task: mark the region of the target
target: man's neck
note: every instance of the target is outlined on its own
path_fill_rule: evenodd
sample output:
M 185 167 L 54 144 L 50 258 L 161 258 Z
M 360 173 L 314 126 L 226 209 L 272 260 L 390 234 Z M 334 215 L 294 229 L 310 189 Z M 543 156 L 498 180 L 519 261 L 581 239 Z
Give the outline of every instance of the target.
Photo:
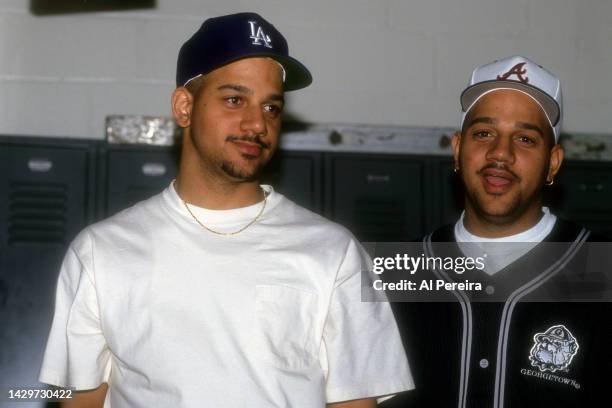
M 263 199 L 263 192 L 259 185 L 258 181 L 240 182 L 223 181 L 202 177 L 191 177 L 183 173 L 179 173 L 175 183 L 175 187 L 179 196 L 188 203 L 200 207 L 213 210 L 223 210 L 240 208 L 255 204 Z
M 515 235 L 526 231 L 532 228 L 542 219 L 543 213 L 540 205 L 534 205 L 517 217 L 503 219 L 490 216 L 483 216 L 468 204 L 466 207 L 464 215 L 464 225 L 467 231 L 474 235 L 485 238 L 500 238 Z

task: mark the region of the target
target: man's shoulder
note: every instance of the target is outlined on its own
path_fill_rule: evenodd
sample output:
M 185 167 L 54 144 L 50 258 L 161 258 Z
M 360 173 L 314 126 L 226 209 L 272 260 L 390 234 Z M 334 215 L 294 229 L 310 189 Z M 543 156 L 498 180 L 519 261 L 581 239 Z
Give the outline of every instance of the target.
M 601 233 L 595 232 L 582 225 L 561 217 L 557 217 L 555 224 L 551 232 L 545 238 L 545 242 L 571 242 L 582 238 L 586 241 L 591 242 L 612 242 L 610 238 Z M 434 230 L 417 240 L 418 241 L 427 240 L 433 242 L 453 242 L 456 240 L 454 234 L 454 224 L 447 224 Z
M 572 242 L 578 239 L 590 242 L 611 242 L 610 238 L 601 233 L 592 231 L 587 227 L 564 218 L 558 217 L 554 227 L 550 234 L 546 238 L 546 242 Z
M 437 228 L 421 237 L 412 241 L 416 242 L 430 241 L 433 242 L 455 242 L 454 228 L 454 224 L 447 224 Z
M 111 229 L 117 227 L 124 227 L 135 224 L 146 222 L 152 223 L 156 221 L 151 219 L 151 217 L 159 217 L 162 198 L 162 193 L 160 193 L 137 203 L 91 225 L 90 228 L 94 230 Z
M 344 226 L 300 205 L 283 196 L 280 208 L 279 221 L 284 227 L 295 229 L 297 234 L 303 234 L 319 236 L 328 239 L 337 239 L 341 238 L 345 240 L 356 239 L 352 233 Z
M 82 230 L 73 241 L 71 245 L 75 250 L 85 245 L 90 245 L 90 241 L 118 242 L 128 237 L 133 237 L 139 234 L 146 235 L 149 228 L 159 224 L 161 194 L 159 194 L 139 202 L 106 218 L 91 224 Z

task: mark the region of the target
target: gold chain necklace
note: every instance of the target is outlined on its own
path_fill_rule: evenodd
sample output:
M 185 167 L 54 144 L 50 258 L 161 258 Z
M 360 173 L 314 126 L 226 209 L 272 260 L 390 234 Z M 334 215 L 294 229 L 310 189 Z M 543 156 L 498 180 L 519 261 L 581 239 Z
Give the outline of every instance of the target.
M 238 234 L 242 232 L 248 228 L 256 222 L 260 218 L 264 211 L 266 207 L 268 192 L 262 188 L 263 193 L 264 195 L 263 204 L 260 210 L 253 220 L 252 220 L 247 224 L 236 231 L 230 232 L 223 232 L 217 231 L 203 224 L 193 213 L 189 207 L 186 201 L 181 198 L 181 202 L 182 201 L 186 209 L 191 216 L 201 227 L 210 232 L 219 235 L 226 236 L 230 236 Z

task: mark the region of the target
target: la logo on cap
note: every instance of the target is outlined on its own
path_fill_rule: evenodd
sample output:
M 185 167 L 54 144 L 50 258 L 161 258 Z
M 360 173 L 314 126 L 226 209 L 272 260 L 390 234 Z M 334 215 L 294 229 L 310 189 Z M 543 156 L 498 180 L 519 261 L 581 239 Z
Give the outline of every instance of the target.
M 253 40 L 252 45 L 264 45 L 268 48 L 272 48 L 271 41 L 270 37 L 263 32 L 262 28 L 258 26 L 256 21 L 249 21 L 250 28 L 251 34 L 250 38 Z

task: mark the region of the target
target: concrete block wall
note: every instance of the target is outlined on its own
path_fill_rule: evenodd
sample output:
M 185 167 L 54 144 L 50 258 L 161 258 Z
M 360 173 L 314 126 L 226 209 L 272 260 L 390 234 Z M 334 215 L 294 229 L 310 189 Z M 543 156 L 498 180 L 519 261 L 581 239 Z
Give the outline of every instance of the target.
M 458 126 L 458 97 L 475 65 L 513 54 L 522 54 L 534 59 L 560 76 L 564 87 L 566 131 L 612 133 L 612 82 L 608 76 L 612 71 L 612 3 L 608 0 L 430 0 L 426 1 L 404 0 L 159 0 L 155 10 L 39 17 L 29 14 L 29 0 L 0 0 L 0 134 L 81 137 L 99 139 L 104 137 L 104 118 L 110 114 L 168 115 L 178 48 L 206 17 L 245 10 L 258 11 L 278 27 L 288 39 L 292 52 L 312 70 L 315 80 L 311 87 L 288 95 L 290 115 L 308 122 L 425 126 Z

